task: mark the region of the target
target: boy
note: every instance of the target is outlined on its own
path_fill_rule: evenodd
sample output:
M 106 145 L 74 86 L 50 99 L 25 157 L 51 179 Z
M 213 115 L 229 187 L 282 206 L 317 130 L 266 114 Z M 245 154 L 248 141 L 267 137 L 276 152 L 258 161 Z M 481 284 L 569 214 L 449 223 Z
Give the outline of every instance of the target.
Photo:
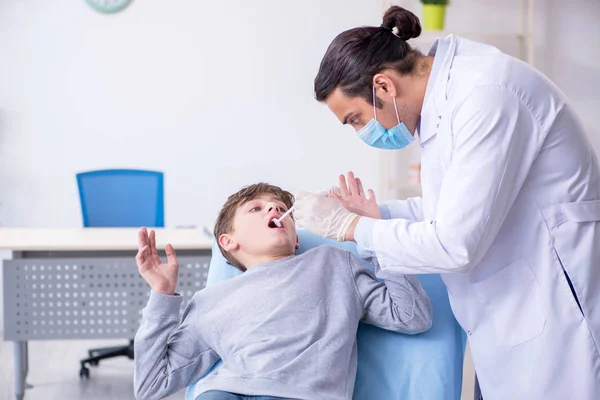
M 275 186 L 261 183 L 249 186 L 229 197 L 218 216 L 214 232 L 222 253 L 230 263 L 245 272 L 238 277 L 212 285 L 196 293 L 179 321 L 179 310 L 182 299 L 175 291 L 178 267 L 174 249 L 167 244 L 167 264 L 161 264 L 156 249 L 154 231 L 141 230 L 139 234 L 139 251 L 136 259 L 139 271 L 152 289 L 135 342 L 135 394 L 138 399 L 159 399 L 186 387 L 203 375 L 221 358 L 223 364 L 217 371 L 199 382 L 196 387 L 196 400 L 216 400 L 261 399 L 348 400 L 352 398 L 357 365 L 356 338 L 358 323 L 362 322 L 411 335 L 425 331 L 431 326 L 431 305 L 416 276 L 406 276 L 381 270 L 374 274 L 349 252 L 330 246 L 320 246 L 295 257 L 294 251 L 299 245 L 293 218 L 286 216 L 280 229 L 272 223 L 293 205 L 293 195 Z

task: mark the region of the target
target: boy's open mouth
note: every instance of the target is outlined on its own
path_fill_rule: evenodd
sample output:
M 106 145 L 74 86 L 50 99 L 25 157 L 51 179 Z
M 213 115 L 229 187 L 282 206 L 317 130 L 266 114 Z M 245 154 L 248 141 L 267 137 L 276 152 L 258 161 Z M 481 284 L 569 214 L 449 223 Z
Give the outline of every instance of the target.
M 278 227 L 272 219 L 271 221 L 269 221 L 268 227 L 274 229 L 283 229 L 283 225 L 280 221 L 281 224 L 281 227 Z

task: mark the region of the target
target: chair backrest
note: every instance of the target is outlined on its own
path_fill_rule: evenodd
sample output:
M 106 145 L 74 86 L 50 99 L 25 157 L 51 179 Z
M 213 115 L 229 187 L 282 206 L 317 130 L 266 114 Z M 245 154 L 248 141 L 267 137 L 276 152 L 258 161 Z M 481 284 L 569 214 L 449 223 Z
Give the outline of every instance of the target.
M 84 227 L 164 227 L 164 202 L 163 173 L 154 171 L 119 169 L 107 169 L 80 173 L 76 175 L 78 186 Z

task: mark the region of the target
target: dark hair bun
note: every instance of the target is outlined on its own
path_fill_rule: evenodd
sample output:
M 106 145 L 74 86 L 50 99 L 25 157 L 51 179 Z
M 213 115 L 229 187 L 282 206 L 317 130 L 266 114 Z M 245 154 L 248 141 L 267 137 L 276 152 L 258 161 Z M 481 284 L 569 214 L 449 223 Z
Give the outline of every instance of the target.
M 382 25 L 391 28 L 391 29 L 396 28 L 396 35 L 405 41 L 412 38 L 416 38 L 422 33 L 421 25 L 418 17 L 410 11 L 398 6 L 392 6 L 385 12 Z

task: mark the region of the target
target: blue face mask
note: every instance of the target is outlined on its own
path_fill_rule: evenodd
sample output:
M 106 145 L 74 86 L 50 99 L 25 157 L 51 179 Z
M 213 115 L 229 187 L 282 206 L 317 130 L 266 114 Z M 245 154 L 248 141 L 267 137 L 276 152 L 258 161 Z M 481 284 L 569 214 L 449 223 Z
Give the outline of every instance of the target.
M 405 147 L 414 141 L 414 138 L 406 127 L 404 123 L 400 122 L 395 97 L 393 99 L 394 106 L 398 121 L 398 125 L 395 126 L 388 130 L 379 122 L 377 121 L 376 108 L 375 88 L 373 85 L 373 96 L 374 118 L 370 120 L 368 124 L 361 128 L 357 133 L 360 139 L 367 144 L 375 148 L 390 150 L 398 150 Z

